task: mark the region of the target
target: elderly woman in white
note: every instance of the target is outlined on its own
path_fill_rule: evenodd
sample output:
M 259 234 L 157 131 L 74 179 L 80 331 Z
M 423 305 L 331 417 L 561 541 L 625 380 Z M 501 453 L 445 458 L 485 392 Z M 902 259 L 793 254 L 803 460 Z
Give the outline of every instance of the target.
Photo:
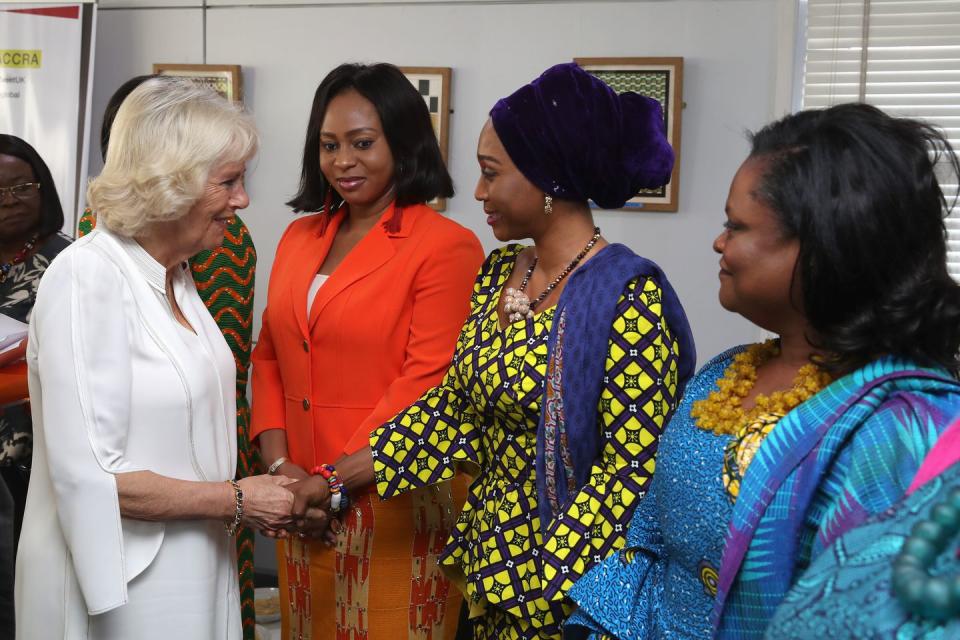
M 242 638 L 237 577 L 230 534 L 239 524 L 274 529 L 288 525 L 293 500 L 283 477 L 260 476 L 232 482 L 236 464 L 235 368 L 230 349 L 198 296 L 185 261 L 199 251 L 220 246 L 228 219 L 250 202 L 244 188 L 245 163 L 257 149 L 257 133 L 249 117 L 212 92 L 175 79 L 159 77 L 142 84 L 124 101 L 114 124 L 104 171 L 89 184 L 88 200 L 100 221 L 95 231 L 67 248 L 50 266 L 41 282 L 29 332 L 29 383 L 35 433 L 33 470 L 17 564 L 16 591 L 17 638 L 229 640 Z

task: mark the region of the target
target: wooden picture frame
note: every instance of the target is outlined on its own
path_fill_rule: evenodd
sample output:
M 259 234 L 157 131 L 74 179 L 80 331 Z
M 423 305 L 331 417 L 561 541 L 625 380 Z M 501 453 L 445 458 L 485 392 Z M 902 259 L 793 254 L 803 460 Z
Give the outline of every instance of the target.
M 663 109 L 667 137 L 674 150 L 675 160 L 670 182 L 662 188 L 642 191 L 624 205 L 623 209 L 638 209 L 648 211 L 677 212 L 678 206 L 680 171 L 681 126 L 683 103 L 682 91 L 683 83 L 683 57 L 634 57 L 612 58 L 584 57 L 574 59 L 575 63 L 606 82 L 618 92 L 633 91 L 656 99 L 660 102 Z
M 450 103 L 452 68 L 448 67 L 400 67 L 401 72 L 406 76 L 424 99 L 428 109 L 444 163 L 448 163 L 448 154 Z M 446 209 L 446 198 L 437 198 L 427 204 L 441 212 Z
M 210 87 L 226 99 L 237 102 L 242 102 L 242 74 L 240 65 L 177 64 L 169 63 L 154 63 L 153 68 L 153 73 L 188 78 L 201 85 Z

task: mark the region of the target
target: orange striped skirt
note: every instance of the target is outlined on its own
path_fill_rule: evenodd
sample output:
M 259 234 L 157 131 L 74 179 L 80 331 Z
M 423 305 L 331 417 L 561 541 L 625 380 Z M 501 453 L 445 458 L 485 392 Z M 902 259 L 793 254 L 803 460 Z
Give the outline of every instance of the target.
M 419 489 L 382 502 L 374 491 L 354 497 L 334 546 L 329 548 L 320 542 L 291 539 L 278 542 L 277 547 L 282 619 L 282 638 L 292 640 L 400 640 L 451 640 L 455 635 L 462 595 L 442 573 L 437 562 L 465 498 L 467 479 L 459 476 L 454 481 Z

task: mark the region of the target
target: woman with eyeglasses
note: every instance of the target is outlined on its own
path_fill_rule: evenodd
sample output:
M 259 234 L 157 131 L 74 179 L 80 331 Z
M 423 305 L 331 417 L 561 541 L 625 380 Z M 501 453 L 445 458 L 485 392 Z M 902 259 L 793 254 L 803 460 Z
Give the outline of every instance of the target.
M 18 137 L 0 133 L 0 313 L 21 322 L 27 322 L 32 311 L 39 282 L 51 260 L 70 243 L 70 239 L 60 232 L 64 218 L 59 198 L 48 167 L 34 148 Z M 13 637 L 13 565 L 25 500 L 32 445 L 32 432 L 30 415 L 25 398 L 0 407 L 0 470 L 4 479 L 0 486 L 0 638 Z M 22 359 L 26 348 L 24 343 L 0 353 L 0 368 Z

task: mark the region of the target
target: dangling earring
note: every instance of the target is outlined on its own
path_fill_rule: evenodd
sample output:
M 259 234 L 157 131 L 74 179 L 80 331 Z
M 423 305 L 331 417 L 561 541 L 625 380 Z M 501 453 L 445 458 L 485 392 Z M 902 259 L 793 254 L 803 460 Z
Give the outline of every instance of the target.
M 544 194 L 544 214 L 547 216 L 551 215 L 553 211 L 552 202 L 553 204 L 553 198 L 549 195 Z

